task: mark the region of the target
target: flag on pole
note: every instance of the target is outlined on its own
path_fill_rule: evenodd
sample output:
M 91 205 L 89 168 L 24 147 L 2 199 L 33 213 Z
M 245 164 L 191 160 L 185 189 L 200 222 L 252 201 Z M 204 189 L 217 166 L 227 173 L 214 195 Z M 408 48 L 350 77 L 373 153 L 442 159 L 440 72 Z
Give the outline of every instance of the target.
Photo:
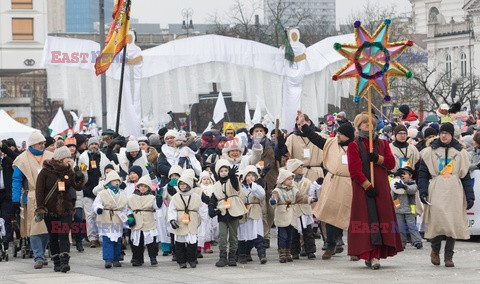
M 60 106 L 56 114 L 48 128 L 51 137 L 58 135 L 62 136 L 64 138 L 66 137 L 69 129 L 70 129 L 62 109 Z
M 260 123 L 262 116 L 262 107 L 260 99 L 257 96 L 257 101 L 256 106 L 253 117 L 252 122 L 253 123 Z
M 248 104 L 247 102 L 245 105 L 245 123 L 249 128 L 252 124 L 252 123 L 249 109 Z
M 112 16 L 113 17 L 113 21 L 109 31 L 109 33 L 105 41 L 106 45 L 101 54 L 97 57 L 95 67 L 95 71 L 97 76 L 107 71 L 113 61 L 115 56 L 127 45 L 127 38 L 130 25 L 130 8 L 131 0 L 116 0 Z
M 73 133 L 78 133 L 82 130 L 83 130 L 84 123 L 83 120 L 83 114 L 78 117 L 74 112 L 70 111 L 70 113 L 73 119 L 74 124 L 73 127 Z
M 214 110 L 213 115 L 213 121 L 215 124 L 217 123 L 224 118 L 224 115 L 227 111 L 227 109 L 222 92 L 220 92 L 217 99 Z

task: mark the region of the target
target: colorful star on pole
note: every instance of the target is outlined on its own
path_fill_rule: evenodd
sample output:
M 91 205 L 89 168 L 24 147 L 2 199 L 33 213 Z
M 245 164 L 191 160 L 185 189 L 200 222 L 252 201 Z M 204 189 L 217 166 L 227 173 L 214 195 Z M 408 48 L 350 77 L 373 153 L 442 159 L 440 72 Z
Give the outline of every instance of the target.
M 385 101 L 390 101 L 389 91 L 390 89 L 389 76 L 412 78 L 414 74 L 396 61 L 396 60 L 406 48 L 413 45 L 412 40 L 389 43 L 389 35 L 391 20 L 387 18 L 377 29 L 373 36 L 362 26 L 360 20 L 354 23 L 356 44 L 345 44 L 335 43 L 333 48 L 337 51 L 349 61 L 331 77 L 335 81 L 346 78 L 357 78 L 356 84 L 354 102 L 358 103 L 368 90 L 372 86 L 381 94 Z

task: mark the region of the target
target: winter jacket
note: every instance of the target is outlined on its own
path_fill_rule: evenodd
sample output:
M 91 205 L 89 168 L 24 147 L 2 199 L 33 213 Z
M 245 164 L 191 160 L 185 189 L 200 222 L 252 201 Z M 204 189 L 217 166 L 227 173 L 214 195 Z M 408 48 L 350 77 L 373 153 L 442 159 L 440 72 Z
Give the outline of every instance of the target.
M 400 203 L 400 207 L 399 208 L 395 208 L 395 212 L 398 214 L 413 214 L 411 205 L 415 205 L 416 204 L 415 195 L 417 191 L 417 187 L 416 183 L 412 180 L 407 180 L 409 181 L 402 181 L 407 187 L 406 191 L 405 189 L 405 194 L 398 194 L 394 193 L 393 196 L 393 200 L 398 199 Z

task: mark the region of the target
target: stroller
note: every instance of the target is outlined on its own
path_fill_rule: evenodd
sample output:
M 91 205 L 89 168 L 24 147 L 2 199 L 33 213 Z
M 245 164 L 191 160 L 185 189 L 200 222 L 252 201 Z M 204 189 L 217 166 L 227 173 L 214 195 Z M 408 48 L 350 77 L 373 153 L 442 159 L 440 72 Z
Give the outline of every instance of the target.
M 17 257 L 19 251 L 20 252 L 23 259 L 27 258 L 33 258 L 33 250 L 31 249 L 29 237 L 23 236 L 21 236 L 20 231 L 20 219 L 18 215 L 13 218 L 16 218 L 12 220 L 12 224 L 14 236 L 13 247 L 12 246 L 13 253 L 13 257 Z
M 3 239 L 6 235 L 5 224 L 5 222 L 3 218 L 0 218 L 0 248 L 1 246 L 0 253 L 0 262 L 4 260 L 7 261 L 8 261 L 8 255 L 7 248 L 5 248 Z

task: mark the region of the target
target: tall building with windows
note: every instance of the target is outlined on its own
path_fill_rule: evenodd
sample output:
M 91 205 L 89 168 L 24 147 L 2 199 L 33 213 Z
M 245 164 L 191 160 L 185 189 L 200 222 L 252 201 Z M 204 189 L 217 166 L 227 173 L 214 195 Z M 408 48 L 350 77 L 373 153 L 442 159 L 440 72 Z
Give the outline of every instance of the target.
M 336 0 L 264 0 L 264 17 L 265 24 L 275 24 L 275 23 L 279 17 L 280 20 L 285 27 L 294 27 L 298 25 L 299 20 L 301 20 L 300 25 L 308 23 L 308 21 L 313 21 L 317 22 L 321 21 L 323 26 L 326 26 L 334 32 L 336 25 Z
M 65 11 L 66 33 L 90 33 L 98 31 L 99 13 L 99 0 L 65 0 Z M 114 4 L 114 0 L 104 0 L 105 20 L 106 24 L 112 22 L 112 15 Z

